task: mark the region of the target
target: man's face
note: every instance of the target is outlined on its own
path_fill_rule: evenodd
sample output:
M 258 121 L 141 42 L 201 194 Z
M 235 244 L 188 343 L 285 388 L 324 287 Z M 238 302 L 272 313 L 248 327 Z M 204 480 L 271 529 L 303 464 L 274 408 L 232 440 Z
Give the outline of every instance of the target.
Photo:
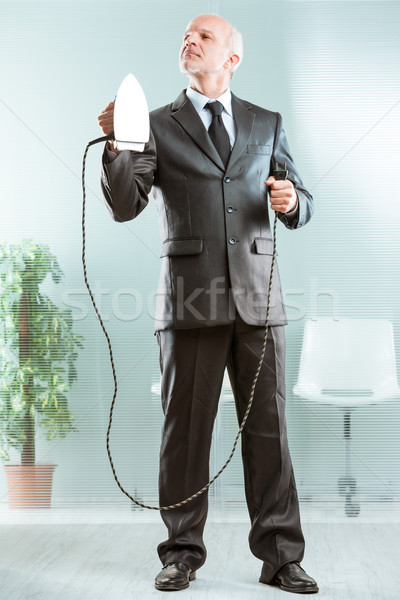
M 231 33 L 231 26 L 220 17 L 209 15 L 205 15 L 196 18 L 190 22 L 183 37 L 183 43 L 179 54 L 180 72 L 190 75 L 196 73 L 202 74 L 215 73 L 223 73 L 226 69 L 225 63 L 229 58 L 231 54 L 228 49 L 228 43 Z

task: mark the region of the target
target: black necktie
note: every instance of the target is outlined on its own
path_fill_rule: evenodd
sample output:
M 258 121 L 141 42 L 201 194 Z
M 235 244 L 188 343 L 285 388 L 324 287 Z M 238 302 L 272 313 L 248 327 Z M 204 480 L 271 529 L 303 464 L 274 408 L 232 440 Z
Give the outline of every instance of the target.
M 212 117 L 212 121 L 210 126 L 208 132 L 225 166 L 226 166 L 231 152 L 229 136 L 224 125 L 221 114 L 224 106 L 218 101 L 206 103 L 204 108 L 210 110 Z

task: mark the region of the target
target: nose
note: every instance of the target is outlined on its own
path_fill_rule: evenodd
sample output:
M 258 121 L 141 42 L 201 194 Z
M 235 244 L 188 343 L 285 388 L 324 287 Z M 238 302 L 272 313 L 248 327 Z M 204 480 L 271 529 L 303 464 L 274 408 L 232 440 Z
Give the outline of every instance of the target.
M 192 34 L 188 35 L 185 41 L 185 47 L 193 45 L 196 45 L 196 42 L 195 33 L 190 33 Z

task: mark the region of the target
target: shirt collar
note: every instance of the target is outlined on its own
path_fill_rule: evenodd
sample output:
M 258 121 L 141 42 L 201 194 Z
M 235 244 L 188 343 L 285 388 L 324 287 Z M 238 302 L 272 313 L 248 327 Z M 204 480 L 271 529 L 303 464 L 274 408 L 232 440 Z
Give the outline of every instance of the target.
M 198 114 L 211 99 L 193 89 L 193 88 L 188 87 L 186 91 L 186 96 L 190 99 L 196 110 Z M 228 88 L 221 96 L 216 99 L 221 102 L 226 112 L 231 116 L 233 116 L 232 111 L 232 101 L 230 88 Z

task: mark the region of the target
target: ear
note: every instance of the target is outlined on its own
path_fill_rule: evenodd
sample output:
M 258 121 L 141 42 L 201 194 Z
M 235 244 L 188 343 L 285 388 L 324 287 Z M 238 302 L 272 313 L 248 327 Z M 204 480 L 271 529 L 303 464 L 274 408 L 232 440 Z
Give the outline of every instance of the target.
M 240 59 L 238 55 L 236 54 L 232 54 L 226 62 L 225 64 L 226 66 L 227 67 L 231 69 L 239 63 Z

